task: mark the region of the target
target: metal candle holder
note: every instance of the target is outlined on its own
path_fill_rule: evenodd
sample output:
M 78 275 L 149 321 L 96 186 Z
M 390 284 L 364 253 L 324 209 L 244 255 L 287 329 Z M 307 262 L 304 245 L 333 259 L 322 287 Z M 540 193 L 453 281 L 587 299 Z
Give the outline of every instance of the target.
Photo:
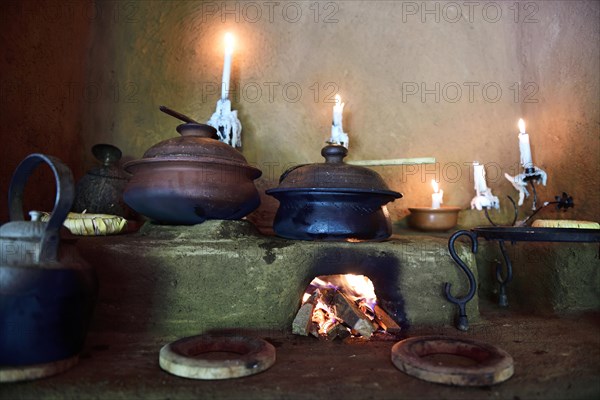
M 547 175 L 545 171 L 535 166 L 530 167 L 526 167 L 522 173 L 513 177 L 506 173 L 505 174 L 505 178 L 511 182 L 511 183 L 519 193 L 519 199 L 518 204 L 519 206 L 523 205 L 524 199 L 525 197 L 529 197 L 529 193 L 527 190 L 527 185 L 530 184 L 533 192 L 533 199 L 532 210 L 537 210 L 537 194 L 535 184 L 539 184 L 540 180 L 545 187 L 547 180 Z
M 542 207 L 534 209 L 533 213 L 523 220 L 517 223 L 518 212 L 518 208 L 514 200 L 511 196 L 507 196 L 507 197 L 513 206 L 514 210 L 514 214 L 512 222 L 507 226 L 526 226 L 529 220 L 539 212 L 545 208 L 551 205 L 556 204 L 556 209 L 565 211 L 569 208 L 571 208 L 575 206 L 572 196 L 569 196 L 565 191 L 559 196 L 555 196 L 555 200 L 548 202 L 548 201 L 543 203 Z M 494 226 L 504 226 L 495 222 L 494 222 L 488 212 L 488 208 L 484 208 L 484 212 L 487 220 Z
M 517 205 L 511 196 L 507 196 L 511 203 L 514 209 L 514 216 L 512 221 L 508 226 L 524 225 L 529 219 L 543 208 L 550 204 L 556 204 L 559 200 L 558 195 L 556 198 L 557 202 L 546 202 L 541 208 L 537 209 L 537 193 L 535 185 L 541 182 L 545 187 L 547 180 L 547 175 L 545 171 L 535 166 L 533 166 L 524 168 L 523 172 L 513 177 L 505 172 L 505 177 L 519 192 L 518 206 L 522 205 L 525 197 L 529 197 L 529 193 L 527 190 L 527 185 L 531 185 L 531 189 L 533 194 L 533 200 L 532 207 L 533 213 L 523 221 L 517 224 L 518 210 Z M 489 214 L 488 207 L 483 207 L 486 218 L 493 226 L 497 226 L 501 225 L 493 221 Z M 563 206 L 565 210 L 570 206 L 564 207 L 565 199 Z M 565 192 L 563 195 L 568 197 Z M 571 207 L 572 205 L 572 197 L 571 199 Z

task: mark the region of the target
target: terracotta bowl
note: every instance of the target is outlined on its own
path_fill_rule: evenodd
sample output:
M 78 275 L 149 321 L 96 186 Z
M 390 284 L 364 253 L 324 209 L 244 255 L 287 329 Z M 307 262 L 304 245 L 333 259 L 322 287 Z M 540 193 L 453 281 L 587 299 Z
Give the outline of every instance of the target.
M 438 209 L 434 209 L 429 207 L 417 207 L 415 208 L 409 208 L 410 214 L 408 218 L 408 225 L 412 228 L 423 231 L 446 231 L 456 226 L 458 218 L 458 212 L 462 209 L 458 207 L 442 207 Z

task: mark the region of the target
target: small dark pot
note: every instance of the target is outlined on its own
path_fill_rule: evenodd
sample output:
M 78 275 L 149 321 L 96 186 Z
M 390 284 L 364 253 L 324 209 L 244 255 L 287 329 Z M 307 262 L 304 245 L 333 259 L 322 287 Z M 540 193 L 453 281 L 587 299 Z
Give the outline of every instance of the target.
M 302 240 L 383 240 L 389 237 L 392 232 L 391 222 L 384 205 L 398 197 L 395 192 L 388 192 L 368 193 L 360 190 L 346 189 L 271 189 L 266 192 L 280 201 L 280 206 L 276 215 L 273 227 L 276 234 L 284 238 Z
M 85 212 L 94 214 L 108 214 L 121 216 L 125 218 L 133 218 L 135 213 L 126 205 L 123 199 L 123 192 L 130 176 L 120 169 L 117 164 L 120 159 L 122 154 L 120 149 L 109 144 L 97 144 L 92 147 L 92 152 L 98 161 L 103 163 L 102 165 L 91 169 L 81 178 L 76 187 L 76 194 L 73 206 L 72 211 L 78 213 Z
M 374 240 L 384 240 L 392 234 L 390 218 L 385 205 L 403 196 L 399 193 L 390 190 L 380 176 L 375 172 L 366 168 L 344 164 L 343 159 L 347 154 L 347 149 L 339 145 L 327 145 L 321 151 L 326 163 L 299 165 L 284 172 L 280 178 L 279 187 L 267 190 L 266 193 L 276 198 L 280 203 L 274 222 L 273 228 L 276 234 L 287 239 L 345 241 Z

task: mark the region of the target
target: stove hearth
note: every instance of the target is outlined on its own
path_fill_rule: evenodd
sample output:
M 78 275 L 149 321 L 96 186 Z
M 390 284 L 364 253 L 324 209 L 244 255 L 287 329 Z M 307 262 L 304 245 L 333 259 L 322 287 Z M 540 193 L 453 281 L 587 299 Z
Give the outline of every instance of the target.
M 343 274 L 364 275 L 372 281 L 378 304 L 403 329 L 413 325 L 436 325 L 453 324 L 456 309 L 443 296 L 443 283 L 452 282 L 455 292 L 468 291 L 467 282 L 455 266 L 447 251 L 447 238 L 430 236 L 394 236 L 387 241 L 354 243 L 294 241 L 259 234 L 251 223 L 244 221 L 208 221 L 196 226 L 167 226 L 147 224 L 137 234 L 78 240 L 77 245 L 93 264 L 102 282 L 94 320 L 95 328 L 103 330 L 133 331 L 184 336 L 221 329 L 259 329 L 289 331 L 302 302 L 305 291 L 315 277 Z M 457 250 L 476 275 L 475 258 L 467 244 L 458 243 Z M 469 316 L 474 323 L 479 313 L 477 301 L 471 301 L 468 307 Z

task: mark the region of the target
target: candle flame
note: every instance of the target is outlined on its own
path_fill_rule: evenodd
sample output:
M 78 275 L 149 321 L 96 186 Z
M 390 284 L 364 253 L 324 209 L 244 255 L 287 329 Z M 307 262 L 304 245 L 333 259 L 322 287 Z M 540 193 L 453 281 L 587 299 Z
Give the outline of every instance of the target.
M 437 182 L 433 179 L 431 180 L 431 184 L 435 193 L 438 193 L 439 191 L 439 186 Z
M 525 133 L 525 122 L 521 117 L 518 122 L 518 125 L 520 133 Z
M 335 97 L 335 101 L 336 105 L 341 105 L 341 98 L 339 94 L 336 94 Z
M 234 35 L 229 32 L 225 34 L 225 39 L 224 37 L 225 43 L 225 52 L 229 54 L 232 54 L 233 52 L 234 40 Z

